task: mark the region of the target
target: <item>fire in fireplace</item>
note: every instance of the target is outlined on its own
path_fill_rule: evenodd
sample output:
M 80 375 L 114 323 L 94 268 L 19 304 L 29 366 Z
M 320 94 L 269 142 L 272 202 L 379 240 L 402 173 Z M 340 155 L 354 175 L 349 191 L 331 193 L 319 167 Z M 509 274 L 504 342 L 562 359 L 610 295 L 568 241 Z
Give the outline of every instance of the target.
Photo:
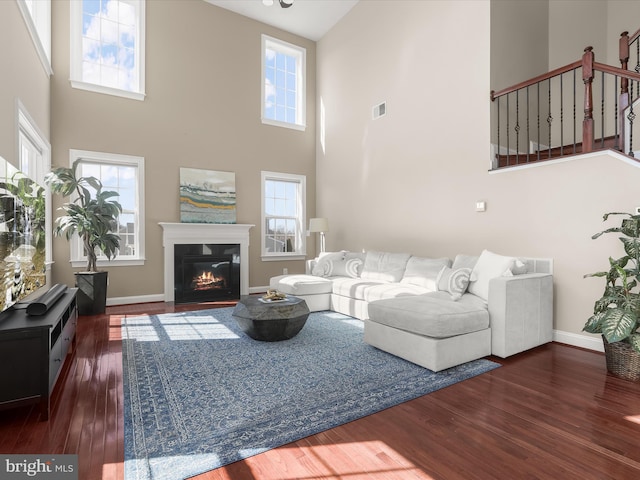
M 232 257 L 228 256 L 223 257 L 207 256 L 196 256 L 195 258 L 187 255 L 183 257 L 184 273 L 184 284 L 193 291 L 222 290 L 229 288 L 230 270 L 232 262 Z
M 175 303 L 187 303 L 240 298 L 239 245 L 204 245 L 176 245 L 174 249 L 175 261 Z

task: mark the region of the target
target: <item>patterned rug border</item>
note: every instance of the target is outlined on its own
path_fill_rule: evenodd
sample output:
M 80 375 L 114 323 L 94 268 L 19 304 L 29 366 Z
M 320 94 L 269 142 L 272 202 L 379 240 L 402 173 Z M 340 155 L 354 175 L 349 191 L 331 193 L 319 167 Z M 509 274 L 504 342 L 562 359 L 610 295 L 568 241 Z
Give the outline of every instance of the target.
M 361 418 L 497 368 L 500 364 L 482 359 L 436 373 L 364 344 L 361 321 L 333 312 L 313 312 L 302 331 L 293 339 L 283 342 L 255 342 L 242 333 L 231 315 L 232 307 L 159 315 L 127 317 L 122 319 L 125 438 L 125 478 L 140 480 L 168 480 L 188 478 Z M 269 382 L 270 377 L 286 381 Z

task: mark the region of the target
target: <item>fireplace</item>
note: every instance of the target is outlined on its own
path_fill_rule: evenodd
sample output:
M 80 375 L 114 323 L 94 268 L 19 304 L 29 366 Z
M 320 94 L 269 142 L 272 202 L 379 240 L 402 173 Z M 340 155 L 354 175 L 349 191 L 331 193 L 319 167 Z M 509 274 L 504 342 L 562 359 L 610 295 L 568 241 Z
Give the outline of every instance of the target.
M 243 224 L 211 224 L 177 223 L 160 222 L 163 232 L 164 262 L 164 296 L 165 302 L 175 302 L 190 303 L 205 300 L 197 299 L 186 300 L 182 298 L 177 300 L 176 271 L 180 271 L 179 284 L 184 284 L 184 268 L 181 262 L 177 265 L 174 252 L 176 248 L 180 253 L 195 256 L 190 260 L 200 261 L 195 257 L 206 256 L 211 256 L 216 258 L 207 258 L 206 262 L 219 263 L 229 255 L 232 257 L 230 282 L 234 289 L 239 283 L 239 294 L 234 292 L 234 298 L 249 294 L 249 230 L 255 225 Z M 224 252 L 230 245 L 239 248 L 233 252 Z M 189 247 L 194 245 L 199 248 L 191 248 L 182 249 L 185 245 Z M 219 249 L 216 245 L 223 245 Z
M 240 299 L 240 244 L 180 244 L 174 246 L 174 268 L 175 304 L 234 299 Z

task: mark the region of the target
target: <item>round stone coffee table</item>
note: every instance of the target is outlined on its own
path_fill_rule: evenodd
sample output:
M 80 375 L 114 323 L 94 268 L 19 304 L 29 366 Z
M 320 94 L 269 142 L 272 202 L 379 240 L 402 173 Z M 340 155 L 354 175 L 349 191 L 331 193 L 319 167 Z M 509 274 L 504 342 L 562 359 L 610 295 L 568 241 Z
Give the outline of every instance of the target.
M 270 342 L 290 339 L 299 333 L 305 324 L 309 314 L 308 306 L 304 300 L 293 296 L 287 296 L 283 301 L 264 301 L 261 296 L 245 296 L 237 303 L 232 314 L 241 329 L 250 337 L 256 340 Z

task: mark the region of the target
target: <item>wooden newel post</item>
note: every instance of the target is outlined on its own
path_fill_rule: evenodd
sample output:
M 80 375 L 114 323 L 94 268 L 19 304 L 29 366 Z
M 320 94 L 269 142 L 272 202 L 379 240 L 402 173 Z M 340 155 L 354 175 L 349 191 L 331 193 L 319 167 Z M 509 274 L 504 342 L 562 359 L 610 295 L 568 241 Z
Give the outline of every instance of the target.
M 585 48 L 582 60 L 582 72 L 583 82 L 585 86 L 584 107 L 583 133 L 582 150 L 583 153 L 591 152 L 593 147 L 594 133 L 592 111 L 593 113 L 593 99 L 592 92 L 593 72 L 594 56 L 592 47 L 589 46 Z

